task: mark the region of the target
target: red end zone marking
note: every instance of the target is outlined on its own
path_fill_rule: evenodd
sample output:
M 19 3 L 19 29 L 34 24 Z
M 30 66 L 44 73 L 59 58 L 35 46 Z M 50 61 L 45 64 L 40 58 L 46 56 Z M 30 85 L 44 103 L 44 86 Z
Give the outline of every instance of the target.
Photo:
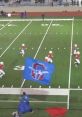
M 51 107 L 53 108 L 48 108 L 44 111 L 48 112 L 48 114 L 52 117 L 61 117 L 65 115 L 68 110 L 65 108 L 60 108 L 62 107 L 58 108 L 59 107 L 55 108 L 57 107 Z

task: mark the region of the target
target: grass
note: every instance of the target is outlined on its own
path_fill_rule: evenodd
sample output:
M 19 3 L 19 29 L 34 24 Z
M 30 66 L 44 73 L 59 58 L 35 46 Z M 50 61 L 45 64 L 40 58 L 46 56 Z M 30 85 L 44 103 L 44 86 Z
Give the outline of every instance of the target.
M 8 21 L 0 21 L 0 61 L 4 61 L 5 65 L 5 66 L 4 70 L 6 74 L 5 75 L 1 80 L 0 78 L 0 86 L 1 88 L 4 84 L 4 87 L 11 87 L 13 84 L 13 87 L 20 87 L 22 82 L 23 77 L 21 71 L 14 71 L 13 69 L 16 65 L 20 65 L 24 64 L 24 59 L 27 57 L 33 57 L 35 56 L 38 49 L 43 38 L 44 40 L 37 54 L 36 58 L 42 60 L 44 60 L 45 56 L 47 55 L 49 50 L 52 50 L 54 55 L 53 62 L 56 66 L 56 70 L 52 77 L 51 84 L 50 84 L 52 88 L 58 88 L 59 84 L 62 88 L 68 88 L 68 82 L 70 77 L 70 88 L 77 88 L 79 85 L 82 89 L 82 80 L 81 75 L 82 63 L 77 69 L 74 65 L 74 60 L 72 57 L 71 70 L 71 74 L 69 78 L 69 73 L 70 67 L 69 69 L 70 60 L 70 56 L 72 29 L 72 21 L 63 21 L 59 20 L 61 21 L 53 21 L 47 33 L 44 39 L 44 37 L 44 36 L 46 32 L 51 21 L 32 21 L 32 22 L 24 31 L 25 26 L 27 26 L 30 21 L 23 21 L 25 22 L 19 21 L 13 21 L 9 23 L 14 25 L 15 26 L 11 26 L 5 25 L 10 22 Z M 65 117 L 81 117 L 82 115 L 81 111 L 82 107 L 82 103 L 81 105 L 82 100 L 82 96 L 81 95 L 82 91 L 78 90 L 77 91 L 71 90 L 70 93 L 70 109 L 66 115 Z M 31 103 L 32 106 L 34 110 L 35 110 L 39 109 L 33 113 L 34 114 L 29 113 L 23 116 L 26 117 L 49 117 L 48 113 L 47 113 L 43 110 L 47 107 L 54 106 L 61 106 L 66 107 L 66 104 L 51 104 L 46 103 L 46 104 L 41 103 L 35 104 L 36 103 Z M 73 44 L 77 43 L 81 52 L 82 49 L 82 45 L 81 47 L 82 39 L 82 33 L 81 29 L 82 25 L 82 20 L 76 19 L 74 20 L 73 31 Z M 4 102 L 0 102 L 0 117 L 11 117 L 11 113 L 17 108 L 17 103 Z M 44 96 L 40 97 L 36 96 L 32 96 L 31 95 L 30 100 L 56 101 L 58 102 L 62 101 L 66 101 L 67 99 L 66 97 L 56 96 Z M 0 100 L 18 100 L 19 98 L 18 96 L 6 95 L 0 95 Z M 31 84 L 33 88 L 38 88 L 41 84 L 39 84 L 35 82 L 29 81 L 25 81 L 25 83 L 23 87 L 30 87 Z M 25 43 L 27 47 L 27 50 L 24 57 L 23 57 L 19 54 L 20 50 L 19 49 L 22 43 Z M 42 85 L 42 88 L 49 87 L 47 86 L 46 86 Z M 49 24 L 46 26 L 42 26 L 42 24 Z M 55 26 L 52 25 L 53 24 L 55 24 Z M 81 55 L 81 59 L 82 61 L 82 57 Z M 3 24 L 4 26 L 1 25 Z

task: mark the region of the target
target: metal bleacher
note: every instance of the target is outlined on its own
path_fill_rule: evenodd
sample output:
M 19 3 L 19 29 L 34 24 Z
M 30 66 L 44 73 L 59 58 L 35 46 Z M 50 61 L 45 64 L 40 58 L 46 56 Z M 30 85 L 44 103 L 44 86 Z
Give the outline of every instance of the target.
M 74 6 L 81 6 L 82 4 L 82 0 L 9 0 L 8 2 L 4 2 L 4 0 L 3 0 L 1 1 L 0 2 L 0 6 L 71 6 L 69 5 Z

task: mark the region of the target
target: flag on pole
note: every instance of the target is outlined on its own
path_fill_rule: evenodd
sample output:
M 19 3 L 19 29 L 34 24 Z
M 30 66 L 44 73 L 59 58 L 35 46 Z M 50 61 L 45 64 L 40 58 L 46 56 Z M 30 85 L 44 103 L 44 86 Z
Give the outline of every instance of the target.
M 23 75 L 24 79 L 29 80 L 31 80 L 39 83 L 45 85 L 50 85 L 52 73 L 54 72 L 55 66 L 54 64 L 50 63 L 35 59 L 31 58 L 26 58 L 25 63 L 25 68 L 23 72 Z

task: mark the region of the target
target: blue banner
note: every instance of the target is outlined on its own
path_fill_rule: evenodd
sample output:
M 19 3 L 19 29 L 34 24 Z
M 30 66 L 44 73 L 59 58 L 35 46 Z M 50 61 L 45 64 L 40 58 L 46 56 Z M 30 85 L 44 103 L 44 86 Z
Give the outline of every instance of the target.
M 23 75 L 24 79 L 29 80 L 31 80 L 39 83 L 45 85 L 50 85 L 52 73 L 53 73 L 55 68 L 54 64 L 50 63 L 35 59 L 31 58 L 26 58 L 25 63 L 25 68 L 23 72 Z

